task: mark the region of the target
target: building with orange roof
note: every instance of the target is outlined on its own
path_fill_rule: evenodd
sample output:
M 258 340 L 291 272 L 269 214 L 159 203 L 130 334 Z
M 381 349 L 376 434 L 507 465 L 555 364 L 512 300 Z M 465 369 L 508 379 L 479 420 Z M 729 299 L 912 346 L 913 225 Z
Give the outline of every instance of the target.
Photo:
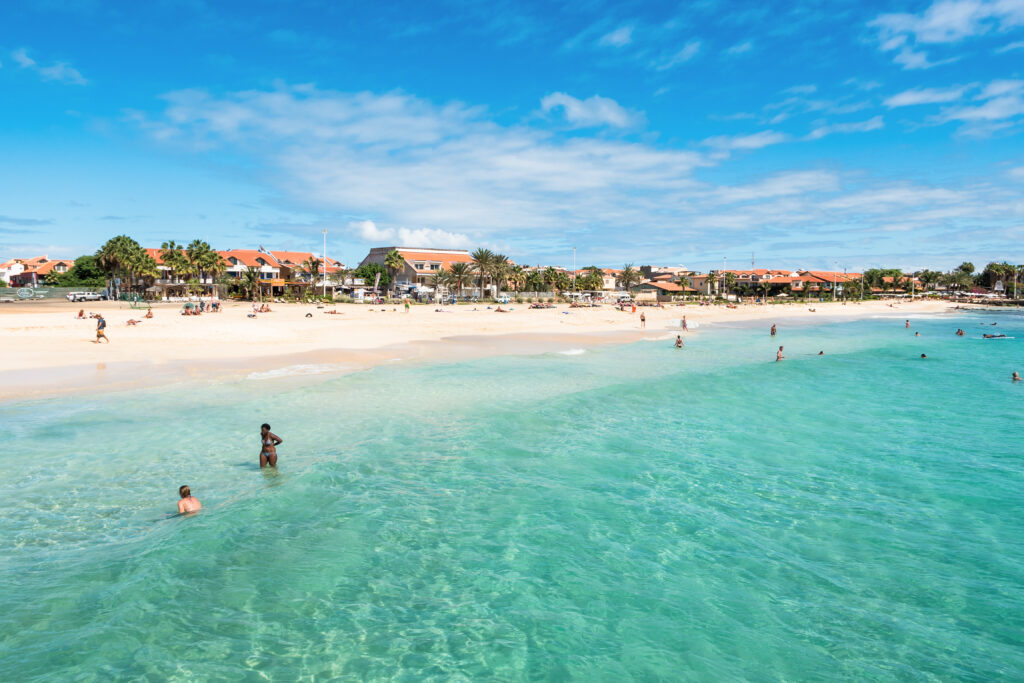
M 372 249 L 361 262 L 360 266 L 373 263 L 384 266 L 387 255 L 392 251 L 398 251 L 404 261 L 404 268 L 395 275 L 395 283 L 399 288 L 416 289 L 423 291 L 432 291 L 431 285 L 433 276 L 442 269 L 449 270 L 454 263 L 474 264 L 473 258 L 467 250 L 396 247 L 377 247 Z
M 15 287 L 33 287 L 42 284 L 47 276 L 54 273 L 61 274 L 68 272 L 74 265 L 74 259 L 51 259 L 46 255 L 22 259 L 12 259 L 0 264 L 0 279 L 9 285 Z

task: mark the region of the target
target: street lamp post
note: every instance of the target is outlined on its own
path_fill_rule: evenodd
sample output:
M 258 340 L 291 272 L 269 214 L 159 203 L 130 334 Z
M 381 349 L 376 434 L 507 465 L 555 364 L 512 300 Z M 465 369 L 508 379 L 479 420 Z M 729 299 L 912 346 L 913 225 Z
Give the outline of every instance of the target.
M 325 227 L 322 231 L 323 237 L 323 250 L 322 254 L 323 258 L 323 296 L 326 297 L 327 273 L 326 246 L 326 236 L 328 231 Z
M 577 290 L 576 285 L 576 247 L 572 247 L 573 257 L 573 270 L 572 287 L 574 292 L 578 291 Z

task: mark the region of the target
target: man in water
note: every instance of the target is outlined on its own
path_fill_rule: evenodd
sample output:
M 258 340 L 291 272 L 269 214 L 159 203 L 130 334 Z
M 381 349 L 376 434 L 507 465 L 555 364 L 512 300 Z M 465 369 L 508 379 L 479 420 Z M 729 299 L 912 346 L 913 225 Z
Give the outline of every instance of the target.
M 677 338 L 675 342 L 675 348 L 683 348 L 684 344 L 682 339 L 680 335 L 677 335 Z
M 823 350 L 821 350 L 818 355 L 821 356 L 825 355 L 824 354 Z
M 920 337 L 920 333 L 919 332 L 915 332 L 915 337 Z
M 681 324 L 683 331 L 688 331 L 688 326 L 686 316 L 683 316 Z
M 921 359 L 925 359 L 927 358 L 926 354 L 922 353 L 920 356 Z
M 1014 371 L 1012 377 L 1012 381 L 1016 382 L 1021 381 L 1021 377 L 1017 371 Z
M 905 323 L 905 328 L 909 329 L 910 327 L 910 325 L 909 320 L 906 320 Z
M 261 468 L 268 466 L 276 468 L 277 460 L 276 446 L 282 443 L 282 439 L 271 433 L 269 424 L 265 423 L 261 425 L 261 442 L 260 465 Z
M 178 514 L 194 513 L 202 509 L 202 505 L 199 500 L 191 495 L 190 487 L 186 485 L 181 485 L 179 489 L 180 500 L 178 502 Z
M 105 319 L 100 315 L 97 320 L 96 335 L 96 339 L 95 343 L 99 343 L 101 339 L 109 343 L 109 339 L 105 335 L 105 331 L 106 323 Z
M 774 323 L 771 327 L 770 334 L 772 337 L 776 336 L 777 329 L 775 324 Z
M 776 360 L 777 362 L 782 360 L 786 357 L 783 354 L 783 346 L 780 346 L 777 353 L 777 357 Z

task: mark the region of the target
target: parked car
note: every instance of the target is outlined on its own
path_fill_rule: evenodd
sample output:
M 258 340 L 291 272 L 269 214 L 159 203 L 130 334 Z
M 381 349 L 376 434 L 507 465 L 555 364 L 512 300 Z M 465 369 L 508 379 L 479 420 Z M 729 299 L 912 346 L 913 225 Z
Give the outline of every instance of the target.
M 107 299 L 106 295 L 98 292 L 72 292 L 67 295 L 67 299 L 71 301 L 99 301 Z
M 494 299 L 495 303 L 500 304 L 510 304 L 510 299 L 508 295 L 503 294 L 495 297 Z

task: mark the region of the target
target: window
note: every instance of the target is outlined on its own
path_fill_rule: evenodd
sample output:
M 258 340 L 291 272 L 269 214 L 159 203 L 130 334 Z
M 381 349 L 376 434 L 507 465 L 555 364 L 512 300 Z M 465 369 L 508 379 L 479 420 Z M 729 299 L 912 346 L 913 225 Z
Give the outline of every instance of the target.
M 415 263 L 413 267 L 417 270 L 423 270 L 424 268 L 424 263 Z

